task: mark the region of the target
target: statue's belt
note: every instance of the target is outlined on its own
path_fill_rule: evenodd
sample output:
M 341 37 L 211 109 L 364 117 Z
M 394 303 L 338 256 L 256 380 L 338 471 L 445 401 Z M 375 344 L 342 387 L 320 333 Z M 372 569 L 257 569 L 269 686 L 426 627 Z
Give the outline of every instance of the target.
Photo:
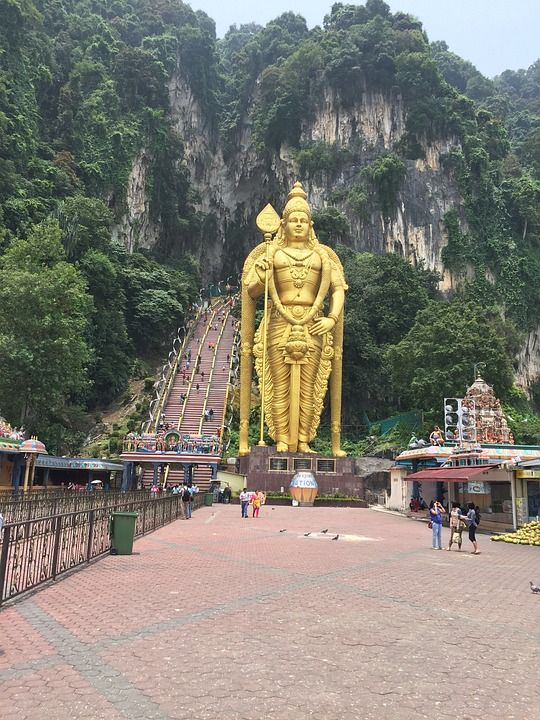
M 289 315 L 293 318 L 300 320 L 311 310 L 311 306 L 297 305 L 286 305 L 285 309 Z M 281 314 L 277 308 L 273 308 L 271 312 L 271 318 L 282 318 L 286 323 L 287 321 Z M 321 316 L 321 312 L 317 312 L 314 316 L 313 320 Z

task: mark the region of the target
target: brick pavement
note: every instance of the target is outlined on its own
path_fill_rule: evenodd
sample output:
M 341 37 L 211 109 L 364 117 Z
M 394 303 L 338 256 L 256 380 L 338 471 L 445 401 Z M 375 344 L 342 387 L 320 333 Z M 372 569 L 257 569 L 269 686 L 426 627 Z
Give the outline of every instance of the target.
M 136 542 L 134 556 L 107 557 L 5 608 L 0 614 L 0 715 L 1 719 L 124 719 L 315 720 L 411 720 L 421 718 L 540 720 L 540 667 L 538 661 L 540 598 L 528 592 L 528 580 L 540 581 L 539 548 L 490 543 L 487 536 L 480 536 L 481 555 L 431 551 L 429 531 L 424 524 L 372 510 L 317 508 L 264 507 L 260 519 L 241 520 L 239 506 L 215 506 L 197 511 L 192 520 L 175 522 Z

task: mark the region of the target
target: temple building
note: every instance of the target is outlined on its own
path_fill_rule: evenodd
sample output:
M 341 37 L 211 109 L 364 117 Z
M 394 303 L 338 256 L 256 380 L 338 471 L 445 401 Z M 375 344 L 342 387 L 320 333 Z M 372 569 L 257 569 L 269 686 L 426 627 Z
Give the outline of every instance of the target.
M 495 395 L 493 388 L 486 383 L 480 376 L 475 381 L 467 390 L 463 402 L 463 407 L 468 407 L 475 422 L 476 432 L 476 442 L 494 444 L 514 444 L 514 439 L 501 408 L 500 402 Z
M 455 441 L 433 444 L 417 442 L 399 454 L 391 471 L 391 489 L 386 501 L 387 507 L 405 512 L 409 509 L 411 499 L 421 497 L 427 502 L 439 498 L 447 508 L 453 500 L 463 507 L 472 502 L 478 507 L 482 516 L 481 529 L 500 530 L 515 529 L 538 515 L 540 504 L 540 446 L 515 445 L 513 437 L 493 389 L 479 376 L 468 389 L 461 403 L 461 408 L 468 408 L 467 440 L 464 435 Z

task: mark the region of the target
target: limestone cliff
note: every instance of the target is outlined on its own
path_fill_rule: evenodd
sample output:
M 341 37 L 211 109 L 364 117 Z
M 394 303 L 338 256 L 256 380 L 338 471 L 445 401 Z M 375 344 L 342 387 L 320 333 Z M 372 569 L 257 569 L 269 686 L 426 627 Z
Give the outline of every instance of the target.
M 423 159 L 405 161 L 406 170 L 396 195 L 393 211 L 386 215 L 378 208 L 371 207 L 361 218 L 351 206 L 345 192 L 363 167 L 385 152 L 392 151 L 404 137 L 406 120 L 404 104 L 398 93 L 364 92 L 357 104 L 345 105 L 335 91 L 328 87 L 323 91 L 311 119 L 303 121 L 299 146 L 320 142 L 340 150 L 354 149 L 354 153 L 343 153 L 344 161 L 335 169 L 302 173 L 296 149 L 284 145 L 264 158 L 257 149 L 249 116 L 255 97 L 240 126 L 235 147 L 225 158 L 214 120 L 208 117 L 193 92 L 181 68 L 177 68 L 169 83 L 169 98 L 173 124 L 184 144 L 185 161 L 189 170 L 195 206 L 202 219 L 200 235 L 178 247 L 179 252 L 189 251 L 197 257 L 205 280 L 212 281 L 239 272 L 244 257 L 260 239 L 255 228 L 255 216 L 269 200 L 280 210 L 287 193 L 296 179 L 302 179 L 314 211 L 332 204 L 343 213 L 350 225 L 349 244 L 356 250 L 377 253 L 397 253 L 411 262 L 440 272 L 442 291 L 452 291 L 461 280 L 444 268 L 441 253 L 447 242 L 443 217 L 450 208 L 457 211 L 462 228 L 466 229 L 462 198 L 455 180 L 442 161 L 452 148 L 459 148 L 459 140 L 449 137 L 422 143 Z M 126 201 L 128 211 L 116 231 L 130 251 L 136 246 L 151 247 L 158 241 L 158 228 L 149 220 L 149 204 L 145 186 L 148 167 L 148 155 L 142 150 L 136 158 L 130 175 Z M 530 335 L 519 357 L 519 380 L 527 389 L 540 372 L 540 330 Z
M 236 150 L 226 163 L 214 124 L 205 114 L 179 68 L 169 82 L 169 96 L 174 127 L 183 141 L 197 208 L 204 217 L 213 219 L 200 241 L 187 249 L 198 255 L 208 279 L 219 277 L 223 266 L 229 273 L 239 269 L 241 260 L 249 249 L 258 241 L 254 221 L 256 214 L 269 199 L 279 208 L 288 190 L 301 173 L 294 151 L 284 145 L 267 160 L 263 160 L 255 147 L 250 123 L 246 120 L 239 135 Z M 457 141 L 448 139 L 424 145 L 424 160 L 407 161 L 407 171 L 397 197 L 394 214 L 386 219 L 380 211 L 374 211 L 366 218 L 357 217 L 345 200 L 335 200 L 331 203 L 343 211 L 350 224 L 350 243 L 357 251 L 396 252 L 416 264 L 421 262 L 444 275 L 443 287 L 449 290 L 455 283 L 442 267 L 441 252 L 446 243 L 442 218 L 448 209 L 461 207 L 461 197 L 451 177 L 441 166 L 441 159 Z M 381 152 L 391 150 L 401 139 L 405 131 L 405 114 L 400 96 L 369 92 L 363 94 L 361 102 L 351 107 L 344 107 L 335 92 L 329 88 L 324 94 L 312 120 L 303 124 L 301 139 L 302 146 L 318 141 L 343 149 L 355 146 L 355 162 L 346 162 L 334 173 L 321 172 L 302 177 L 314 210 L 328 206 L 330 195 L 347 186 L 352 176 Z M 136 246 L 149 247 L 157 242 L 157 227 L 149 220 L 149 206 L 145 185 L 149 158 L 143 149 L 135 159 L 129 181 L 126 201 L 127 212 L 116 231 L 130 251 Z
M 116 239 L 120 239 L 130 254 L 136 247 L 151 248 L 157 244 L 159 236 L 159 227 L 150 219 L 149 202 L 147 191 L 148 170 L 150 158 L 146 150 L 142 148 L 134 160 L 128 179 L 125 202 L 127 208 L 119 223 L 113 227 L 113 235 Z
M 529 333 L 522 349 L 517 358 L 517 362 L 516 379 L 519 386 L 522 387 L 529 395 L 533 385 L 540 377 L 540 325 L 536 329 Z

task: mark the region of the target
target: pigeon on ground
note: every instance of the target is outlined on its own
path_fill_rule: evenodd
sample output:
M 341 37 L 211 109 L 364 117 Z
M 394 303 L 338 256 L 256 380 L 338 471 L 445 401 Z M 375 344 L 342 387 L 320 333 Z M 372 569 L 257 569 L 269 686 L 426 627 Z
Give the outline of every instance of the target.
M 322 534 L 326 534 L 328 531 L 328 529 L 325 529 L 321 531 Z
M 304 537 L 307 537 L 312 533 L 308 532 L 304 534 Z
M 339 534 L 335 535 L 332 539 L 333 540 L 338 540 L 339 536 Z
M 280 533 L 282 533 L 286 531 L 286 529 L 283 529 L 279 530 Z
M 536 594 L 536 593 L 540 593 L 540 587 L 536 586 L 531 580 L 530 583 L 530 587 L 532 592 Z

